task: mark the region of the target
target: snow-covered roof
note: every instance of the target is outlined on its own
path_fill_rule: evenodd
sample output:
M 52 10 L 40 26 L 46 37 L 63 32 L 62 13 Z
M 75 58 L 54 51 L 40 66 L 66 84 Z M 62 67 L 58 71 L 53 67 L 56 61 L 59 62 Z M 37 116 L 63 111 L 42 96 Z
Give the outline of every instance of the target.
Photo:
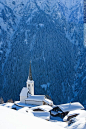
M 38 109 L 45 110 L 43 111 L 48 111 L 48 113 L 51 109 L 52 111 L 52 107 L 48 105 L 42 105 L 40 106 L 32 107 L 31 110 Z
M 28 88 L 27 87 L 23 87 L 21 91 L 20 96 L 26 96 L 27 97 Z
M 19 107 L 29 107 L 29 108 L 37 106 L 38 105 L 34 105 L 22 103 L 19 101 L 15 101 L 14 104 Z
M 74 123 L 71 124 L 68 129 L 86 129 L 86 111 L 85 110 L 81 110 L 79 114 L 80 115 L 77 115 L 74 119 L 73 117 Z M 76 111 L 75 110 L 75 112 L 76 112 Z
M 39 101 L 44 101 L 45 97 L 44 95 L 33 95 L 29 96 L 26 100 L 25 98 L 26 101 L 30 100 Z
M 63 121 L 67 121 L 68 117 L 75 115 L 78 115 L 86 111 L 82 110 L 73 110 L 75 111 L 71 111 L 64 117 Z
M 57 115 L 59 113 L 57 112 L 52 110 L 51 113 L 53 115 Z
M 58 105 L 54 106 L 55 107 L 53 108 L 58 107 L 64 112 L 65 112 L 69 111 L 67 112 L 75 110 L 84 109 L 84 107 L 78 102 L 73 102 L 75 103 L 70 103 Z
M 70 111 L 67 115 L 67 116 L 71 116 L 76 114 L 80 114 L 84 112 L 84 110 L 73 110 L 75 111 Z
M 50 120 L 50 113 L 48 112 L 43 112 L 37 111 L 39 112 L 32 112 L 35 117 L 38 117 L 46 120 Z
M 44 102 L 45 102 L 50 105 L 53 105 L 53 101 L 49 100 L 50 99 L 45 98 Z
M 43 101 L 50 105 L 53 105 L 53 102 L 50 100 L 45 98 L 45 95 L 32 95 L 25 99 L 27 101 L 31 100 L 38 101 Z

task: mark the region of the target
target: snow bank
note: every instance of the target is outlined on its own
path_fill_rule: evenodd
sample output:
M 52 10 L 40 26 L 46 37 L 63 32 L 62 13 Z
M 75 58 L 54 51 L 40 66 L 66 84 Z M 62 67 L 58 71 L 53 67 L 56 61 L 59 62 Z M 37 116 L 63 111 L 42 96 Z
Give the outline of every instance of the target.
M 68 129 L 86 129 L 86 111 L 84 110 L 80 110 L 82 111 L 76 110 L 78 111 L 74 111 L 80 114 L 76 117 L 74 119 L 75 122 L 68 127 Z M 74 115 L 74 112 L 73 113 Z
M 35 117 L 30 114 L 26 115 L 28 114 L 24 114 L 20 112 L 16 111 L 12 109 L 7 108 L 2 106 L 0 106 L 0 129 L 30 129 L 28 128 L 33 129 L 41 129 L 39 128 L 44 129 L 45 127 L 45 129 L 49 128 L 50 129 L 54 129 L 52 128 L 57 129 L 57 128 L 60 129 L 64 129 L 56 124 L 58 123 L 51 122 L 38 118 Z

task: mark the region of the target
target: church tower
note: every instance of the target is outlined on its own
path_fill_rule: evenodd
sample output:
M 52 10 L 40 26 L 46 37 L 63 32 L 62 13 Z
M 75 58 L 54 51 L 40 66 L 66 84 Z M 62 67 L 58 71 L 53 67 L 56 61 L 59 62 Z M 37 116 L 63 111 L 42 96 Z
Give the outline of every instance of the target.
M 29 94 L 34 95 L 34 82 L 32 78 L 31 66 L 31 62 L 30 61 L 29 74 L 26 84 L 27 84 L 27 86 Z

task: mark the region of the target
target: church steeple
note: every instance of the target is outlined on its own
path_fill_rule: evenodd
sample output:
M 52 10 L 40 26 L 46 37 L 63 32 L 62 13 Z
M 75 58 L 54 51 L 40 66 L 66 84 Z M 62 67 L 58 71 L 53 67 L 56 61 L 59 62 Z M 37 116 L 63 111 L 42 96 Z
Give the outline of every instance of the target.
M 32 95 L 34 95 L 34 82 L 32 78 L 31 65 L 31 60 L 30 62 L 29 70 L 29 74 L 26 84 L 27 82 L 28 93 Z
M 28 78 L 29 80 L 33 80 L 32 76 L 31 67 L 31 60 L 30 62 L 29 73 L 29 77 Z

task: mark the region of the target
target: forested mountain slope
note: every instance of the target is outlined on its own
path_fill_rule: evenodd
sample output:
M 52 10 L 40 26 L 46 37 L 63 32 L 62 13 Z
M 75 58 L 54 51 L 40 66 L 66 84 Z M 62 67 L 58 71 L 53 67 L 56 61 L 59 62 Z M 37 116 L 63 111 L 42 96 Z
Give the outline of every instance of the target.
M 26 81 L 28 76 L 29 68 L 29 63 L 31 59 L 31 62 L 33 79 L 35 82 L 35 94 L 45 94 L 50 96 L 53 100 L 55 104 L 63 103 L 73 101 L 79 101 L 83 103 L 81 104 L 86 104 L 85 97 L 86 99 L 85 89 L 86 91 L 86 49 L 83 44 L 83 0 L 71 1 L 71 3 L 66 1 L 61 1 L 57 0 L 53 1 L 49 0 L 6 0 L 0 0 L 0 70 L 1 68 L 0 75 L 0 96 L 2 96 L 5 101 L 12 98 L 14 100 L 19 100 L 19 94 L 23 86 L 26 86 Z

